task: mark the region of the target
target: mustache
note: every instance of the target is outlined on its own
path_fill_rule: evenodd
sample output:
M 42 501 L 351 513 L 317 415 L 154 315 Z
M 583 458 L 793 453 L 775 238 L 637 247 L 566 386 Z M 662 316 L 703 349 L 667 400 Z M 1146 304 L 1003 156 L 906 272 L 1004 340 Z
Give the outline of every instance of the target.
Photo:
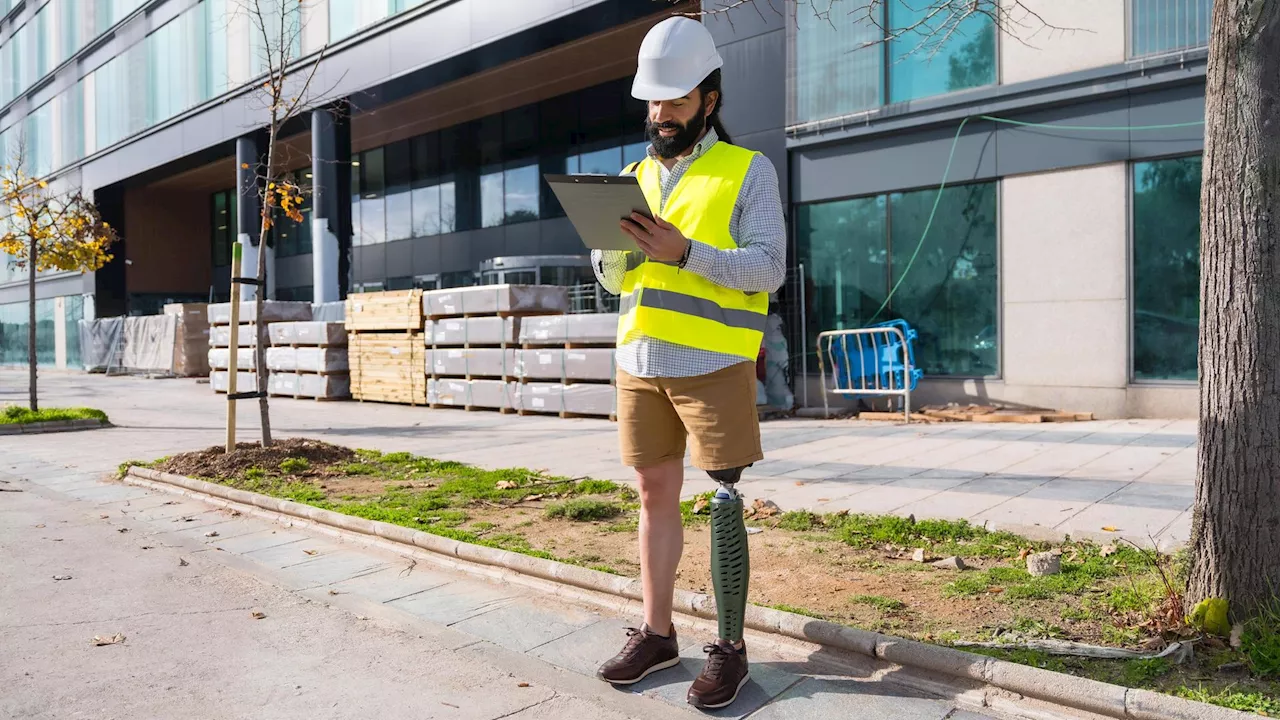
M 685 126 L 675 122 L 667 121 L 668 122 L 654 123 L 649 123 L 651 127 L 657 129 L 680 130 L 685 129 Z

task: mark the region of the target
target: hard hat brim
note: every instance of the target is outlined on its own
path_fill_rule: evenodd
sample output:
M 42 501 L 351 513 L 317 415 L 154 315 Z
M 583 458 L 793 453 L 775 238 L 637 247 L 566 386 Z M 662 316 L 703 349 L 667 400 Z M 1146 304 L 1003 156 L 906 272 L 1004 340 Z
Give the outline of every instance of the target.
M 722 67 L 723 61 L 718 52 L 694 77 L 698 78 L 690 84 L 677 85 L 668 83 L 650 82 L 642 79 L 642 73 L 637 73 L 633 81 L 632 96 L 636 99 L 644 101 L 667 101 L 682 98 L 688 95 L 702 83 L 713 71 Z

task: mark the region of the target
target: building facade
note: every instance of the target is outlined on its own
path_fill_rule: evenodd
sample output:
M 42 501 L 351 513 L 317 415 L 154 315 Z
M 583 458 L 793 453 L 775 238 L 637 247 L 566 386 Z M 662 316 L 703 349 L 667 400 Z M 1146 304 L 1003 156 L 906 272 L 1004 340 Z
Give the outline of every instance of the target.
M 791 280 L 778 296 L 792 342 L 798 399 L 821 405 L 814 341 L 818 332 L 902 317 L 921 332 L 916 359 L 928 375 L 916 401 L 998 401 L 1093 411 L 1103 416 L 1189 416 L 1195 414 L 1199 178 L 1209 0 L 1034 0 L 1021 3 L 1035 11 L 998 29 L 986 16 L 967 18 L 944 40 L 904 4 L 887 3 L 876 23 L 837 11 L 816 15 L 807 1 L 763 0 L 725 15 L 709 0 L 705 18 L 726 60 L 724 115 L 734 142 L 763 151 L 776 165 L 789 206 Z M 636 49 L 647 28 L 673 11 L 700 9 L 663 0 L 307 0 L 285 4 L 297 36 L 295 72 L 316 66 L 313 111 L 287 128 L 288 170 L 315 191 L 301 224 L 279 218 L 270 238 L 268 294 L 276 299 L 333 300 L 353 290 L 447 287 L 485 281 L 589 283 L 586 253 L 540 175 L 549 172 L 614 172 L 643 154 L 643 105 L 628 96 Z M 75 366 L 75 322 L 83 317 L 156 312 L 162 303 L 226 298 L 231 244 L 256 241 L 256 188 L 243 169 L 265 151 L 261 50 L 239 0 L 0 0 L 0 148 L 42 176 L 86 190 L 124 237 L 113 262 L 97 274 L 43 276 L 38 284 L 41 362 Z M 25 359 L 25 275 L 0 259 L 0 364 Z

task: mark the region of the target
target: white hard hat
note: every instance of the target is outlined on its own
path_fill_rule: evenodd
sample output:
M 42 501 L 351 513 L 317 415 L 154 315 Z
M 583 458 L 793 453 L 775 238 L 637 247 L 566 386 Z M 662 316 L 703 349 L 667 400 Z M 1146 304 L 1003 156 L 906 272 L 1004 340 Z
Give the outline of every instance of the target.
M 686 96 L 723 63 L 710 33 L 701 22 L 685 17 L 671 17 L 657 24 L 648 32 L 640 47 L 638 55 L 638 70 L 633 82 L 632 95 L 637 99 L 648 101 L 672 100 Z

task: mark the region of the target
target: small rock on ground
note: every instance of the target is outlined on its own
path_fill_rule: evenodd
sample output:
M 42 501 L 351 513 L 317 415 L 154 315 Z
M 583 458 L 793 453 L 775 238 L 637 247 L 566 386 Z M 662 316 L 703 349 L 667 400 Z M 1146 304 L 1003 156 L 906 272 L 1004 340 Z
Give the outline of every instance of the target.
M 933 563 L 933 567 L 940 569 L 959 570 L 963 570 L 967 568 L 967 566 L 961 558 L 953 556 Z
M 1061 559 L 1060 555 L 1050 552 L 1032 554 L 1027 556 L 1027 572 L 1033 576 L 1040 577 L 1058 574 L 1061 572 Z

